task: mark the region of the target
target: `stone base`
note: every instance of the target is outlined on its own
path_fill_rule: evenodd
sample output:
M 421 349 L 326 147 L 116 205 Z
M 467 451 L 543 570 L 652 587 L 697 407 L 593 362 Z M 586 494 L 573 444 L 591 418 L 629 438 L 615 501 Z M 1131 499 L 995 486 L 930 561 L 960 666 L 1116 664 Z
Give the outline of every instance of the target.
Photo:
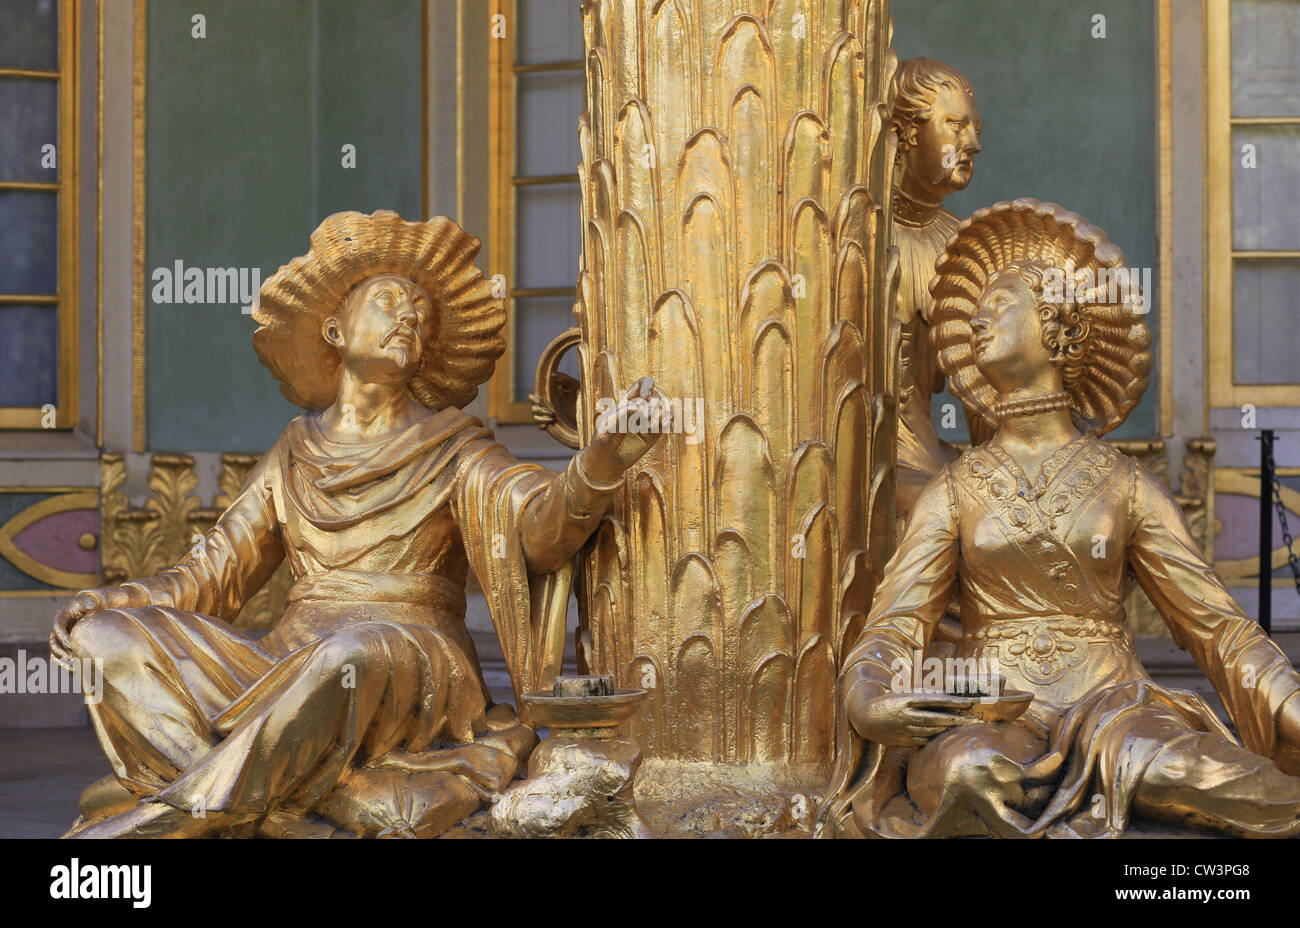
M 659 832 L 672 837 L 810 837 L 811 822 L 830 779 L 830 771 L 819 767 L 797 768 L 760 763 L 744 764 L 723 764 L 662 759 L 645 760 L 634 787 L 638 806 Z
M 634 740 L 619 737 L 599 739 L 554 733 L 535 749 L 529 761 L 528 779 L 512 784 L 493 806 L 490 815 L 492 833 L 499 837 L 604 837 L 643 838 L 659 836 L 638 810 L 632 786 L 641 762 L 641 749 Z

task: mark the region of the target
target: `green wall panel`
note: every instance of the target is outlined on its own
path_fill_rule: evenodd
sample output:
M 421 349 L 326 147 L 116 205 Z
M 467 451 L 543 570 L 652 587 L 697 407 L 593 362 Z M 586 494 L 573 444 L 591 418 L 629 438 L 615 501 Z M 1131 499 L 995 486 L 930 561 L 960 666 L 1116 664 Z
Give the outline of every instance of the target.
M 203 5 L 208 37 L 191 38 L 193 4 L 153 0 L 149 4 L 147 232 L 148 436 L 150 449 L 261 451 L 295 413 L 251 351 L 252 321 L 237 305 L 167 305 L 153 302 L 151 271 L 182 259 L 187 267 L 258 267 L 266 275 L 305 249 L 309 232 L 326 214 L 341 209 L 393 208 L 410 217 L 421 212 L 420 12 L 418 0 L 213 0 Z M 931 55 L 960 67 L 974 82 L 984 121 L 983 151 L 971 187 L 948 202 L 960 216 L 998 200 L 1027 195 L 1060 202 L 1100 225 L 1124 248 L 1134 266 L 1156 267 L 1156 161 L 1155 30 L 1153 0 L 1036 0 L 894 0 L 895 46 L 900 56 Z M 1156 379 L 1151 390 L 1119 435 L 1151 435 L 1156 430 Z M 357 168 L 347 171 L 340 163 L 342 144 L 357 145 Z M 1106 14 L 1108 38 L 1091 38 L 1092 15 Z
M 185 267 L 260 268 L 263 279 L 306 249 L 309 235 L 322 218 L 337 210 L 391 208 L 410 218 L 421 214 L 421 20 L 419 0 L 209 0 L 200 6 L 168 0 L 151 0 L 148 7 L 146 292 L 148 445 L 150 450 L 265 451 L 297 410 L 281 398 L 277 384 L 258 362 L 250 341 L 255 325 L 236 302 L 192 305 L 155 302 L 153 270 L 183 261 Z M 206 38 L 192 38 L 192 16 L 199 11 L 206 17 Z M 343 168 L 343 145 L 356 145 L 356 168 Z
M 939 58 L 959 68 L 973 83 L 983 122 L 982 147 L 969 188 L 948 198 L 946 206 L 962 219 L 982 206 L 1023 196 L 1061 203 L 1102 228 L 1124 250 L 1133 267 L 1152 267 L 1153 281 L 1158 283 L 1156 221 L 1158 203 L 1155 3 L 1151 0 L 1033 0 L 893 0 L 894 44 L 900 59 L 919 56 Z M 1153 371 L 1150 389 L 1115 437 L 1151 436 L 1157 432 L 1158 371 Z M 1092 38 L 1093 16 L 1106 16 L 1106 39 Z M 1158 351 L 1158 321 L 1154 313 L 1149 320 Z M 937 414 L 948 393 L 934 405 Z

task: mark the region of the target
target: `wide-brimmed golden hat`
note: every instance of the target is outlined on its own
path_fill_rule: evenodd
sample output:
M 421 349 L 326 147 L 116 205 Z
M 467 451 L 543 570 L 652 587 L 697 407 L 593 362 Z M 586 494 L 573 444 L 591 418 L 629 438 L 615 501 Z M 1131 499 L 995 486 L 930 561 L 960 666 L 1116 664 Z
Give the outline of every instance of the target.
M 491 284 L 474 264 L 481 242 L 444 215 L 422 222 L 408 222 L 392 211 L 382 210 L 369 215 L 351 211 L 332 214 L 311 234 L 308 253 L 291 261 L 263 282 L 252 316 L 259 326 L 252 339 L 260 360 L 280 382 L 282 394 L 294 404 L 313 410 L 327 408 L 336 397 L 341 360 L 336 349 L 325 341 L 321 333 L 322 321 L 339 312 L 352 288 L 371 277 L 385 273 L 410 279 L 429 295 L 434 311 L 434 332 L 420 368 L 408 388 L 414 398 L 431 409 L 465 405 L 476 396 L 477 386 L 488 379 L 506 346 L 501 331 L 507 318 L 502 300 L 493 296 Z
M 1123 252 L 1098 228 L 1060 205 L 1024 198 L 978 210 L 959 226 L 936 264 L 936 274 L 929 287 L 934 298 L 931 337 L 951 389 L 971 413 L 978 414 L 996 429 L 997 419 L 992 410 L 999 394 L 976 367 L 971 340 L 971 318 L 990 279 L 1011 264 L 1089 270 L 1096 281 L 1100 270 L 1130 270 Z M 1075 412 L 1094 423 L 1099 435 L 1121 424 L 1145 392 L 1152 363 L 1150 334 L 1144 320 L 1146 305 L 1132 290 L 1112 302 L 1109 287 L 1096 287 L 1076 302 L 1088 325 L 1080 374 L 1067 386 Z

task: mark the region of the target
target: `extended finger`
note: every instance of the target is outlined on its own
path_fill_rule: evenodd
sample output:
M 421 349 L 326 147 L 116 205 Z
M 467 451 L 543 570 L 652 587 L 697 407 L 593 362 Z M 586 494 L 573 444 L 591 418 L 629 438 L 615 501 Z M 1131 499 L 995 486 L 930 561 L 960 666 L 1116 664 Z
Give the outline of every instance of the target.
M 942 730 L 914 730 L 908 727 L 907 731 L 907 740 L 913 746 L 923 746 L 933 739 L 937 735 L 942 733 Z
M 918 710 L 910 710 L 907 714 L 908 723 L 912 725 L 919 725 L 937 728 L 948 728 L 967 723 L 973 721 L 971 717 L 951 713 L 929 712 Z
M 72 650 L 72 643 L 67 625 L 68 617 L 62 613 L 56 617 L 51 632 L 51 640 L 52 652 L 56 646 L 65 654 L 70 654 Z
M 923 696 L 913 697 L 909 702 L 909 707 L 921 709 L 928 708 L 936 708 L 953 710 L 958 709 L 969 709 L 973 704 L 973 700 L 967 697 L 937 694 L 930 696 Z
M 931 734 L 940 734 L 951 728 L 960 728 L 970 720 L 964 719 L 955 719 L 948 721 L 941 721 L 937 723 L 933 721 L 910 721 L 907 725 L 907 730 L 917 730 L 917 732 L 927 732 Z
M 613 409 L 597 417 L 595 421 L 595 427 L 597 435 L 604 435 L 608 434 L 614 430 L 618 421 L 618 409 Z

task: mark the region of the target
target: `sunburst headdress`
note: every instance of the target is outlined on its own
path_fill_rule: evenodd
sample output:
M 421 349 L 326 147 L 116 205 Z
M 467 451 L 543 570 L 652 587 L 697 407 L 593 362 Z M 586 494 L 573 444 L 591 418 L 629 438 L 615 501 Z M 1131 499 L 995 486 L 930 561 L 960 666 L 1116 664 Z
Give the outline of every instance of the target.
M 1145 392 L 1152 364 L 1150 333 L 1144 321 L 1146 307 L 1122 251 L 1097 227 L 1059 205 L 1025 198 L 980 209 L 960 225 L 938 262 L 930 288 L 934 300 L 931 337 L 951 389 L 969 411 L 996 428 L 998 421 L 993 409 L 999 394 L 975 365 L 970 321 L 991 278 L 1008 267 L 1058 268 L 1080 286 L 1063 310 L 1070 316 L 1070 371 L 1065 384 L 1072 408 L 1102 435 L 1121 424 Z M 1112 287 L 1116 270 L 1130 286 Z
M 434 331 L 420 367 L 408 387 L 413 398 L 431 409 L 465 405 L 475 397 L 478 385 L 488 380 L 506 345 L 501 333 L 506 319 L 505 307 L 474 262 L 481 242 L 444 215 L 422 222 L 406 222 L 394 211 L 381 210 L 369 215 L 351 211 L 329 215 L 311 235 L 308 253 L 289 262 L 263 282 L 252 316 L 259 326 L 252 338 L 259 359 L 281 383 L 281 392 L 290 402 L 310 410 L 324 409 L 335 400 L 342 362 L 336 349 L 322 338 L 322 321 L 339 312 L 352 289 L 367 279 L 384 273 L 411 280 L 428 294 L 434 309 Z

